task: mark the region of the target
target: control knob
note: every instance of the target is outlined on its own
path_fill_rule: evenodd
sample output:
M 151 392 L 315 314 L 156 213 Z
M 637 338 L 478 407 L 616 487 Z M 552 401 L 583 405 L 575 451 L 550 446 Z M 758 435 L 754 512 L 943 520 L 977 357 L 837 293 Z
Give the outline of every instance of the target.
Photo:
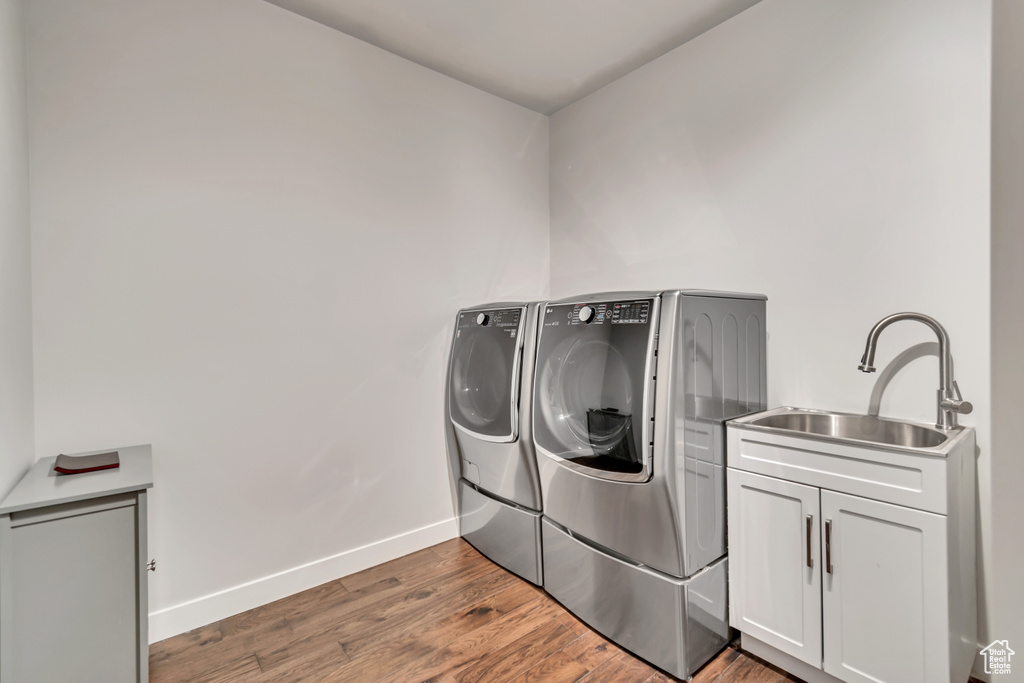
M 585 305 L 579 311 L 579 320 L 584 323 L 589 323 L 593 321 L 595 312 L 593 308 Z
M 479 313 L 476 319 L 477 324 L 482 326 L 486 326 L 489 321 L 490 316 L 485 313 Z

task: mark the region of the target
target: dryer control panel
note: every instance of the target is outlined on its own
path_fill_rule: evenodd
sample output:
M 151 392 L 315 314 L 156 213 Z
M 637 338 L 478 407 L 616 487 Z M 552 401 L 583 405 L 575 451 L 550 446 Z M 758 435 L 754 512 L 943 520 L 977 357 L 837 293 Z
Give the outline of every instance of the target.
M 459 314 L 458 328 L 477 327 L 483 326 L 505 328 L 509 327 L 518 328 L 522 314 L 522 308 L 515 308 L 511 309 L 505 309 L 478 311 L 467 311 Z

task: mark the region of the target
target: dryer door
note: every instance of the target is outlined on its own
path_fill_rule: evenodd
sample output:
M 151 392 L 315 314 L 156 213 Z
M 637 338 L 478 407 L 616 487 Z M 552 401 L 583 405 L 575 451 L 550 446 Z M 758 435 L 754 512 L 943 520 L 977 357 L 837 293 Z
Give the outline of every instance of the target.
M 449 412 L 455 426 L 480 439 L 495 442 L 512 442 L 518 438 L 518 414 L 520 366 L 525 308 L 461 311 L 458 316 L 452 354 Z
M 651 476 L 651 411 L 653 363 L 658 299 L 549 305 L 545 307 L 538 345 L 534 402 L 534 435 L 538 450 L 563 465 L 592 476 L 620 481 L 643 482 Z

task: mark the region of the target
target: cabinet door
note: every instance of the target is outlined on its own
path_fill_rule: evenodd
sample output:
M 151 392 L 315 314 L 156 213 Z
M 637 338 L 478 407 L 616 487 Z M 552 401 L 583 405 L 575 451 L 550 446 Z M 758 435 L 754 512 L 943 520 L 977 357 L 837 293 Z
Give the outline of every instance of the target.
M 871 683 L 933 683 L 950 680 L 947 601 L 946 518 L 939 515 L 823 490 L 821 494 L 822 526 L 822 546 L 825 551 L 823 575 L 824 670 L 845 681 Z
M 121 682 L 138 680 L 137 604 L 136 506 L 125 506 L 80 514 L 64 511 L 68 516 L 17 526 L 12 529 L 10 570 L 14 596 L 4 610 L 11 610 L 10 666 L 11 680 L 20 683 L 48 683 L 62 681 Z
M 821 607 L 819 530 L 819 489 L 729 468 L 728 473 L 728 515 L 730 571 L 729 586 L 733 627 L 817 668 L 821 668 Z

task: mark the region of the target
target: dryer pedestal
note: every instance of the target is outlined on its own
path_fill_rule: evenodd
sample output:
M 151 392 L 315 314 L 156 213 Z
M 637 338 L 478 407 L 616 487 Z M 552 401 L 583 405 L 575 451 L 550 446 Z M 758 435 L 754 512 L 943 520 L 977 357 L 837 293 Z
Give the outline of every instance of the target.
M 545 571 L 545 590 L 587 624 L 624 648 L 677 677 L 688 678 L 727 644 L 729 636 L 727 616 L 727 558 L 722 557 L 690 577 L 681 579 L 614 557 L 574 537 L 545 517 L 542 522 Z
M 488 558 L 520 577 L 537 585 L 543 585 L 541 550 L 541 513 L 507 503 L 496 499 L 460 480 L 460 521 L 462 537 Z

